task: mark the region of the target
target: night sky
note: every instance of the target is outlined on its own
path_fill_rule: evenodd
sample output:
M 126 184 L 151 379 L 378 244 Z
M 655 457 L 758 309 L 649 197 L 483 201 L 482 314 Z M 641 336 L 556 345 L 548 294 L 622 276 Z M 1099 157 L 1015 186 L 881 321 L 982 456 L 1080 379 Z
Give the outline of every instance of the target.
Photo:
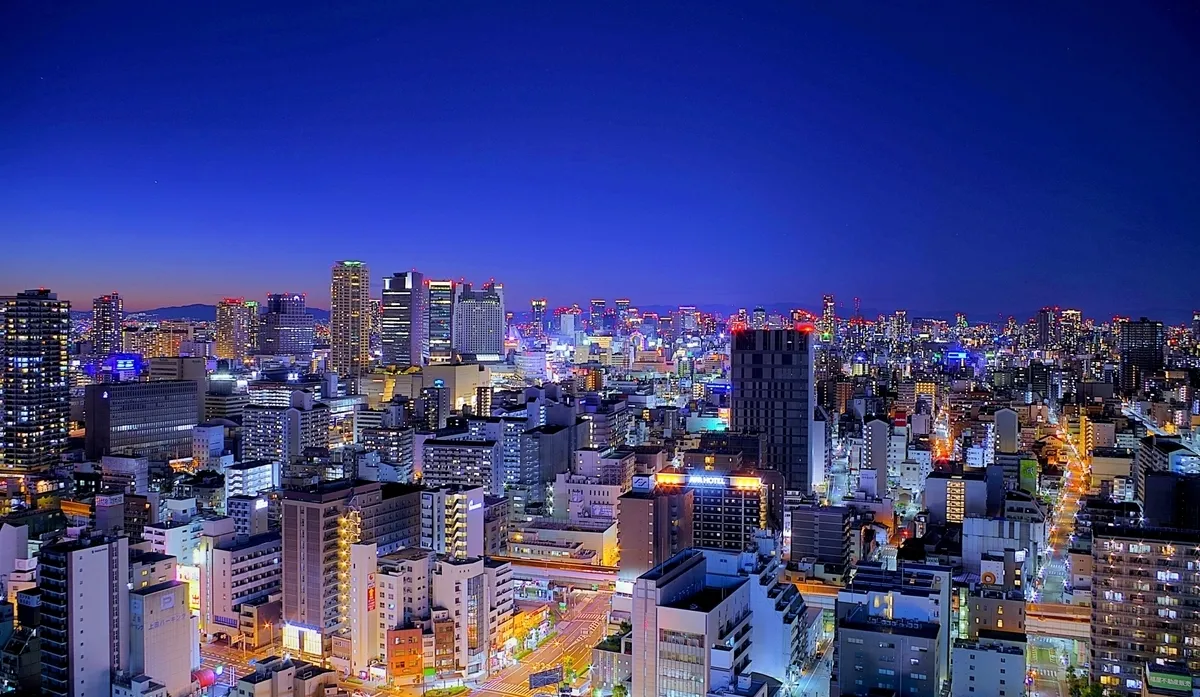
M 905 307 L 915 312 L 1028 313 L 1045 304 L 1082 307 L 1088 315 L 1152 313 L 1174 321 L 1200 301 L 1200 2 L 1136 2 L 758 3 L 303 2 L 180 1 L 59 2 L 12 0 L 0 4 L 0 237 L 0 292 L 47 285 L 84 307 L 98 293 L 119 289 L 131 309 L 305 290 L 315 306 L 326 306 L 331 261 L 363 258 L 377 277 L 415 267 L 434 277 L 501 280 L 518 310 L 535 294 L 556 304 L 627 295 L 637 304 L 817 304 L 823 291 L 877 310 Z

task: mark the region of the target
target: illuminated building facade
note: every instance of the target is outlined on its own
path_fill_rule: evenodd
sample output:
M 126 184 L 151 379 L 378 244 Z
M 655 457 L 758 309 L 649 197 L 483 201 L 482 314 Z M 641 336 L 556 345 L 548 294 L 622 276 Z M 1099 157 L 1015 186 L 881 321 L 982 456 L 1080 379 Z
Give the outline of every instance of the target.
M 369 268 L 361 261 L 346 260 L 335 263 L 332 269 L 330 331 L 330 369 L 341 376 L 353 378 L 366 372 L 370 363 L 371 302 Z
M 0 307 L 3 311 L 0 328 L 0 400 L 4 408 L 0 418 L 0 470 L 10 475 L 18 475 L 45 470 L 58 462 L 67 442 L 70 399 L 68 348 L 70 325 L 70 304 L 46 289 L 24 291 L 14 296 L 0 297 Z
M 532 324 L 536 333 L 541 334 L 547 331 L 547 300 L 544 298 L 536 298 L 531 301 L 531 310 Z
M 248 303 L 242 298 L 223 298 L 216 307 L 216 357 L 241 363 L 246 360 L 253 344 L 252 337 L 256 332 L 258 303 Z
M 432 280 L 427 282 L 429 307 L 428 314 L 429 362 L 433 364 L 450 363 L 453 358 L 453 331 L 454 325 L 455 285 L 454 281 L 444 280 Z
M 302 294 L 285 294 L 269 294 L 267 298 L 266 311 L 263 316 L 257 344 L 259 352 L 269 355 L 284 356 L 292 356 L 296 361 L 307 363 L 312 357 L 314 337 L 314 318 L 306 309 L 306 296 Z
M 91 333 L 93 355 L 100 358 L 105 358 L 112 354 L 120 351 L 122 343 L 123 301 L 115 291 L 114 293 L 100 296 L 93 300 L 93 313 Z
M 453 336 L 454 348 L 458 353 L 500 358 L 504 354 L 505 319 L 503 288 L 500 284 L 491 282 L 484 285 L 481 290 L 474 290 L 470 284 L 463 284 L 458 287 L 454 309 L 454 329 Z
M 661 472 L 654 476 L 658 487 L 663 490 L 690 488 L 693 492 L 693 513 L 692 534 L 694 547 L 719 550 L 740 551 L 746 550 L 755 531 L 767 528 L 767 495 L 761 478 L 752 472 L 743 471 L 727 474 L 715 474 L 705 471 L 694 471 L 689 473 L 675 473 Z
M 380 337 L 382 349 L 382 363 L 387 366 L 406 367 L 427 365 L 430 358 L 428 288 L 420 271 L 396 273 L 383 279 Z
M 1144 317 L 1136 321 L 1124 320 L 1118 323 L 1119 333 L 1118 347 L 1119 357 L 1119 386 L 1122 392 L 1129 394 L 1135 393 L 1143 387 L 1147 379 L 1152 377 L 1164 368 L 1164 351 L 1166 340 L 1166 334 L 1162 322 L 1150 320 Z
M 86 421 L 85 454 L 93 459 L 112 454 L 137 454 L 155 458 L 171 459 L 190 456 L 192 451 L 192 431 L 197 424 L 199 396 L 196 383 L 190 380 L 131 382 L 91 385 L 85 388 Z

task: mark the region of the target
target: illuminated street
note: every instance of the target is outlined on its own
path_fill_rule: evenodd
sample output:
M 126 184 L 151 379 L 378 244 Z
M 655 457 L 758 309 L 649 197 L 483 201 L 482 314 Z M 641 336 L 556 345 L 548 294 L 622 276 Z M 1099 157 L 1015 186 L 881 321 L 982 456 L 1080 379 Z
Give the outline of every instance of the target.
M 570 618 L 557 625 L 555 636 L 516 664 L 483 683 L 474 693 L 484 695 L 506 695 L 510 697 L 524 697 L 533 693 L 529 688 L 529 674 L 553 668 L 564 664 L 564 660 L 569 658 L 571 667 L 581 675 L 590 664 L 593 647 L 604 637 L 611 608 L 611 594 L 602 592 L 583 594 L 588 599 Z M 539 688 L 538 692 L 557 693 L 554 688 Z

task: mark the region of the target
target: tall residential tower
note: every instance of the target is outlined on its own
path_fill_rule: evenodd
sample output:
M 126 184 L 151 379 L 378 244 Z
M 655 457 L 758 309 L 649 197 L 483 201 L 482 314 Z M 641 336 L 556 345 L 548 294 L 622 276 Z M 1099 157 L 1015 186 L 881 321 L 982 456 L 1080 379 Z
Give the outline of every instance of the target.
M 368 267 L 361 261 L 347 260 L 336 262 L 332 269 L 330 331 L 331 354 L 329 367 L 340 375 L 346 377 L 356 377 L 367 371 L 370 361 L 370 279 Z
M 21 475 L 46 469 L 58 462 L 67 442 L 70 401 L 68 350 L 70 323 L 70 304 L 46 289 L 23 291 L 14 296 L 0 297 L 0 361 L 0 401 L 4 408 L 0 416 L 0 470 L 7 475 Z

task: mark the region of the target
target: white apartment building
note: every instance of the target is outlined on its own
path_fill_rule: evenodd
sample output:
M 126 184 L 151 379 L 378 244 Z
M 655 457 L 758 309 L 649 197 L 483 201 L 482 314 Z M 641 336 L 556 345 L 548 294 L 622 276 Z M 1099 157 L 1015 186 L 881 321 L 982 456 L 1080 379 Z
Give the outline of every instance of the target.
M 450 486 L 421 492 L 421 547 L 432 550 L 436 553 L 460 559 L 482 557 L 484 553 L 484 503 L 485 491 L 482 486 L 464 487 Z
M 262 460 L 284 463 L 289 463 L 300 457 L 306 447 L 329 447 L 330 418 L 328 406 L 314 401 L 311 394 L 296 390 L 292 395 L 290 407 L 279 407 L 248 405 L 243 411 L 243 440 L 241 457 L 243 461 Z
M 224 470 L 226 492 L 226 496 L 255 496 L 269 489 L 277 488 L 280 484 L 280 465 L 278 461 L 264 460 L 248 460 L 231 465 Z
M 200 623 L 202 633 L 210 637 L 221 633 L 237 636 L 239 623 L 239 608 L 242 603 L 266 600 L 271 594 L 280 592 L 282 580 L 281 537 L 277 531 L 242 539 L 231 533 L 201 536 L 197 560 L 200 573 Z

